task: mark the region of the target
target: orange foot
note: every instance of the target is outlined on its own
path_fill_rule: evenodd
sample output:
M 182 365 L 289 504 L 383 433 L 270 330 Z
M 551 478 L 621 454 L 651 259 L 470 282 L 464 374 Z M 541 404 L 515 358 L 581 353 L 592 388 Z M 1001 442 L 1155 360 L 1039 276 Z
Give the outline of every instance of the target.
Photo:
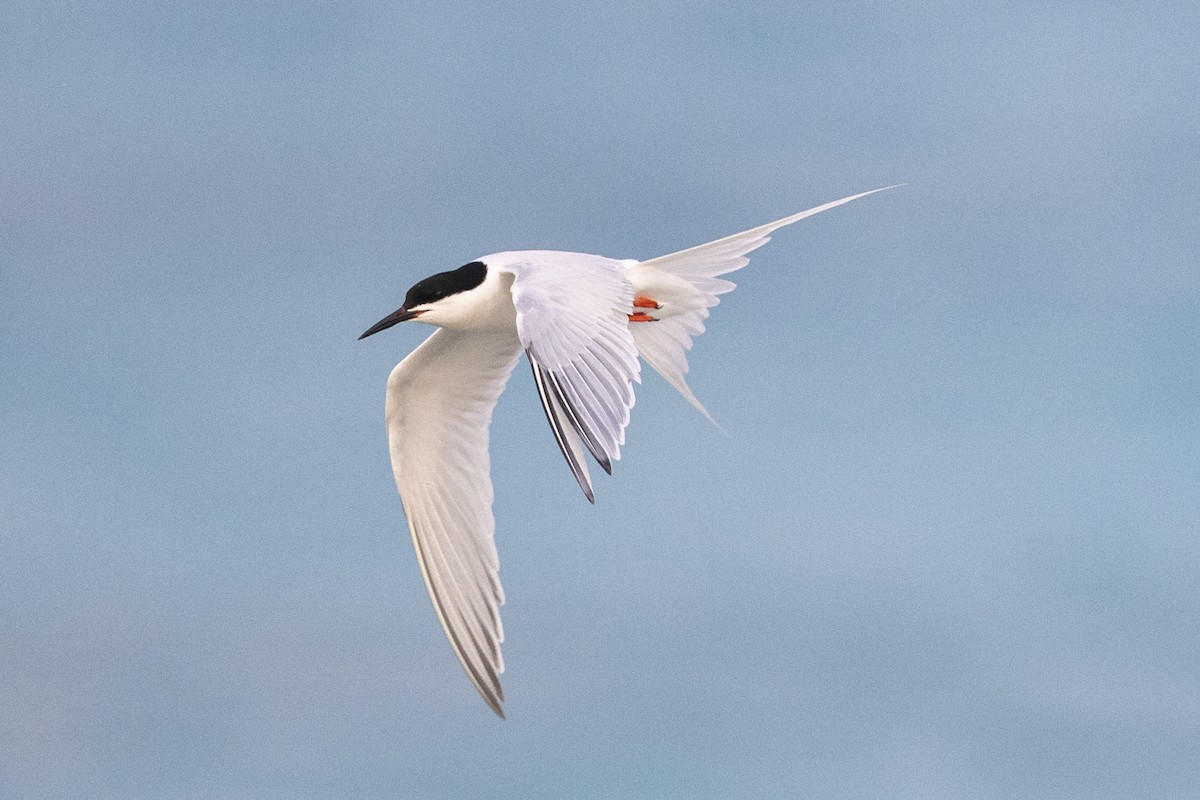
M 636 312 L 628 315 L 629 322 L 650 322 L 657 321 L 655 318 L 644 312 Z
M 633 306 L 636 308 L 662 309 L 662 305 L 653 299 L 641 296 L 636 296 L 633 301 Z

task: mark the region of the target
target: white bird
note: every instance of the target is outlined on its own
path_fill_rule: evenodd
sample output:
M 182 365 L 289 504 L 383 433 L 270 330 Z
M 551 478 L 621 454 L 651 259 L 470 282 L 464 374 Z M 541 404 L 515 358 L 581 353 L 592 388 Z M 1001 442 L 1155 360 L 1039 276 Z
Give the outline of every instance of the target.
M 386 418 L 392 467 L 425 583 L 444 631 L 469 678 L 493 711 L 502 718 L 503 632 L 498 608 L 504 601 L 494 536 L 488 441 L 492 412 L 522 351 L 527 355 L 546 416 L 556 441 L 587 500 L 595 501 L 584 449 L 611 475 L 611 463 L 619 459 L 643 358 L 705 416 L 710 416 L 684 381 L 692 338 L 702 333 L 709 310 L 736 284 L 717 277 L 747 265 L 746 254 L 765 244 L 776 229 L 892 186 L 837 200 L 731 236 L 643 262 L 561 251 L 517 251 L 496 253 L 420 281 L 408 291 L 402 307 L 367 330 L 360 339 L 411 319 L 439 328 L 392 370 L 386 388 Z

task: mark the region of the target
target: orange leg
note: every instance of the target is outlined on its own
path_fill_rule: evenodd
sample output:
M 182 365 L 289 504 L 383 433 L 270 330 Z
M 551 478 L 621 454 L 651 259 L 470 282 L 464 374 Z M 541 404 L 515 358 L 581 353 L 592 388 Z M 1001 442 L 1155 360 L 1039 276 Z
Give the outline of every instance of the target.
M 662 308 L 662 305 L 654 299 L 642 296 L 635 296 L 633 303 L 634 309 L 650 309 L 657 310 Z M 628 315 L 629 322 L 650 322 L 657 320 L 646 312 L 636 311 Z

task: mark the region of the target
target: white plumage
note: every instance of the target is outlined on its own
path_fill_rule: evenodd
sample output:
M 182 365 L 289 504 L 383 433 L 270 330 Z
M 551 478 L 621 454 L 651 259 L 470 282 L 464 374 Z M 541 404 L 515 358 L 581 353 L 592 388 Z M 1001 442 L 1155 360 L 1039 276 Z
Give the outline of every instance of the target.
M 438 274 L 412 287 L 403 307 L 364 333 L 364 337 L 412 318 L 440 327 L 393 370 L 387 385 L 386 414 L 393 471 L 424 578 L 438 616 L 456 654 L 476 688 L 495 712 L 502 716 L 503 631 L 498 608 L 504 600 L 494 539 L 488 436 L 492 412 L 522 351 L 526 353 L 554 436 L 588 501 L 595 499 L 584 453 L 588 451 L 607 472 L 619 458 L 635 397 L 632 383 L 640 380 L 640 356 L 707 417 L 708 413 L 686 384 L 687 354 L 711 309 L 735 285 L 720 276 L 747 265 L 746 254 L 766 243 L 774 230 L 883 189 L 877 189 L 834 201 L 732 236 L 642 262 L 560 251 L 514 251 L 489 255 L 452 272 Z

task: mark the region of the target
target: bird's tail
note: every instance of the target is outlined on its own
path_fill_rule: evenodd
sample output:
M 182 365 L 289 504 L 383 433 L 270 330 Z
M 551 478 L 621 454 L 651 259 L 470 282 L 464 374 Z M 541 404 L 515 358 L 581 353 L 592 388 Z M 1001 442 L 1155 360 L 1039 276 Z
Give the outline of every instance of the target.
M 657 308 L 647 303 L 630 326 L 640 356 L 712 422 L 711 416 L 689 388 L 684 377 L 688 370 L 687 355 L 693 339 L 705 330 L 704 320 L 719 302 L 719 296 L 735 289 L 734 283 L 718 276 L 740 269 L 750 263 L 746 255 L 769 241 L 774 231 L 806 218 L 871 194 L 895 187 L 889 186 L 845 197 L 752 229 L 680 251 L 641 262 L 630 262 L 627 272 L 637 298 L 652 301 Z

